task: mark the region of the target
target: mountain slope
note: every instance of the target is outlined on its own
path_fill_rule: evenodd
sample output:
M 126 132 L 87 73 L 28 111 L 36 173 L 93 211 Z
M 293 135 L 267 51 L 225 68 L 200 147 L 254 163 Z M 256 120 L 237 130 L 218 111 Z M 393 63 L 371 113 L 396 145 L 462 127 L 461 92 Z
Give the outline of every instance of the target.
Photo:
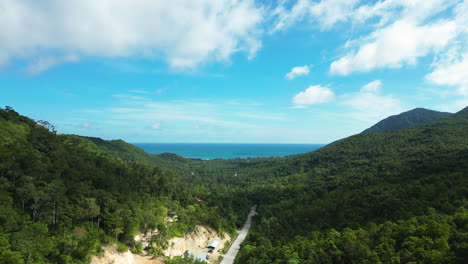
M 190 161 L 192 159 L 188 159 L 176 154 L 170 153 L 154 154 L 150 154 L 144 151 L 144 150 L 124 141 L 119 139 L 117 140 L 105 140 L 100 138 L 92 137 L 82 137 L 93 142 L 97 146 L 97 150 L 111 155 L 130 162 L 137 162 L 145 164 L 151 166 L 163 167 L 168 168 L 176 168 Z
M 355 135 L 313 152 L 290 159 L 276 171 L 285 172 L 270 180 L 274 185 L 266 186 L 263 182 L 257 185 L 258 216 L 252 233 L 246 242 L 236 263 L 269 263 L 273 259 L 279 263 L 465 263 L 468 252 L 468 213 L 466 199 L 468 192 L 468 110 L 464 109 L 450 117 L 404 129 L 387 133 Z
M 415 108 L 415 109 L 392 116 L 386 118 L 377 123 L 371 127 L 363 131 L 361 134 L 367 134 L 382 133 L 408 128 L 420 124 L 426 123 L 445 118 L 451 115 L 451 113 L 434 111 L 422 108 Z
M 118 244 L 119 250 L 126 251 L 129 247 L 136 252 L 141 252 L 142 246 L 135 243 L 134 236 L 138 233 L 156 229 L 160 231 L 146 250 L 158 256 L 160 249 L 166 247 L 168 238 L 189 232 L 199 224 L 210 226 L 219 230 L 230 231 L 234 230 L 234 226 L 223 219 L 215 206 L 197 202 L 194 190 L 174 172 L 132 161 L 128 162 L 115 155 L 109 155 L 89 139 L 72 135 L 57 135 L 48 123 L 35 121 L 20 115 L 11 108 L 0 109 L 0 263 L 16 264 L 21 263 L 89 263 L 91 254 L 98 254 L 101 250 L 101 246 L 109 243 Z M 169 212 L 177 212 L 178 221 L 170 224 L 163 221 Z M 112 145 L 108 151 L 118 153 L 120 150 Z M 125 148 L 127 143 L 118 141 L 115 145 Z

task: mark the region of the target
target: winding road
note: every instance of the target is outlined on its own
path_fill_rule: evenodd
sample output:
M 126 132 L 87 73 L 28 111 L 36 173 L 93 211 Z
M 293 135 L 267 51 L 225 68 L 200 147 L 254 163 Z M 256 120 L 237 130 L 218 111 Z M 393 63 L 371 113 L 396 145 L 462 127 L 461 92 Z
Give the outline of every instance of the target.
M 238 232 L 238 235 L 226 254 L 220 264 L 233 264 L 236 256 L 239 252 L 241 243 L 243 242 L 246 237 L 251 226 L 252 222 L 251 218 L 255 215 L 256 211 L 256 206 L 253 206 L 242 229 Z

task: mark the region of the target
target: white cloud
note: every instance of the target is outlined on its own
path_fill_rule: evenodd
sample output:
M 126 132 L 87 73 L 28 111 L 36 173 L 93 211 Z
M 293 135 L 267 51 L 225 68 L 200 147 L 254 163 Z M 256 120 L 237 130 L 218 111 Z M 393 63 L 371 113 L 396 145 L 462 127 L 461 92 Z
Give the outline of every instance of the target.
M 112 118 L 118 120 L 127 120 L 138 121 L 157 120 L 165 122 L 176 122 L 180 121 L 189 122 L 194 122 L 213 125 L 213 126 L 229 128 L 250 127 L 252 126 L 247 123 L 232 120 L 232 117 L 227 118 L 228 113 L 226 113 L 222 110 L 220 105 L 208 103 L 204 103 L 185 101 L 159 102 L 149 101 L 142 101 L 136 100 L 132 102 L 128 102 L 133 106 L 138 105 L 137 107 L 119 108 L 110 108 L 108 112 L 113 113 Z
M 306 66 L 299 66 L 292 68 L 290 72 L 289 72 L 284 76 L 288 79 L 291 80 L 299 76 L 303 75 L 307 75 L 310 73 L 310 69 L 309 66 L 305 65 Z
M 273 25 L 272 32 L 283 30 L 285 30 L 302 20 L 307 19 L 318 22 L 320 26 L 323 30 L 329 29 L 337 23 L 347 21 L 351 17 L 353 9 L 360 0 L 323 0 L 319 2 L 308 0 L 298 0 L 291 6 L 289 2 L 283 1 L 283 4 L 278 5 L 272 13 L 274 27 Z
M 332 90 L 327 87 L 324 87 L 319 85 L 315 85 L 307 88 L 306 90 L 295 95 L 293 99 L 293 103 L 296 105 L 302 106 L 309 105 L 325 103 L 330 102 L 334 100 L 335 96 Z
M 139 57 L 151 59 L 164 58 L 172 68 L 193 68 L 207 61 L 227 61 L 234 52 L 245 51 L 252 57 L 260 47 L 260 27 L 263 20 L 263 9 L 256 4 L 254 0 L 201 0 L 197 1 L 183 0 L 163 1 L 141 0 L 78 0 L 58 1 L 54 0 L 34 1 L 0 0 L 0 64 L 5 64 L 13 58 L 27 59 L 39 55 L 47 57 L 57 57 L 52 64 L 52 59 L 35 68 L 42 70 L 61 61 L 57 58 L 74 54 L 79 57 L 93 56 L 110 57 Z
M 361 88 L 361 92 L 366 92 L 375 93 L 380 91 L 382 86 L 382 82 L 379 80 L 375 80 L 365 85 Z
M 403 109 L 399 100 L 392 96 L 382 96 L 371 93 L 359 93 L 355 95 L 343 103 L 354 110 L 348 114 L 352 117 L 359 120 L 369 122 L 375 122 L 379 120 L 394 114 L 400 113 Z
M 433 71 L 425 77 L 427 81 L 436 85 L 453 87 L 456 89 L 454 93 L 465 97 L 462 101 L 459 97 L 458 102 L 465 102 L 468 98 L 468 15 L 467 17 L 468 9 L 468 1 L 464 1 L 456 6 L 454 13 L 455 13 L 455 21 L 457 25 L 457 32 L 459 36 L 457 40 L 453 42 L 449 49 L 439 55 L 433 64 Z
M 437 85 L 443 85 L 456 87 L 458 95 L 463 95 L 468 96 L 468 53 L 464 53 L 461 58 L 457 59 L 453 59 L 447 62 L 442 62 L 437 64 L 435 70 L 426 76 L 426 80 Z
M 360 92 L 348 95 L 345 95 L 346 99 L 344 100 L 343 104 L 351 109 L 346 115 L 358 120 L 366 122 L 375 122 L 394 114 L 399 113 L 403 110 L 400 100 L 391 95 L 380 95 L 379 93 L 382 85 L 381 81 L 377 80 L 372 82 L 371 82 L 361 88 Z
M 367 21 L 372 18 L 379 18 L 377 26 L 381 26 L 393 21 L 401 19 L 407 19 L 417 23 L 422 23 L 428 18 L 447 9 L 460 1 L 458 0 L 410 0 L 412 1 L 404 0 L 386 0 L 384 1 L 379 1 L 373 4 L 362 5 L 355 9 L 352 13 L 353 22 L 362 23 Z
M 436 108 L 441 111 L 452 112 L 450 113 L 455 113 L 463 109 L 468 106 L 468 98 L 462 98 L 464 99 L 460 99 L 454 100 L 446 104 L 441 105 L 437 105 Z
M 287 29 L 295 24 L 308 20 L 308 22 L 318 23 L 322 30 L 329 30 L 334 26 L 341 22 L 350 22 L 356 25 L 361 25 L 373 18 L 377 18 L 372 23 L 377 25 L 377 27 L 386 25 L 388 23 L 403 18 L 421 22 L 433 15 L 445 10 L 460 1 L 458 0 L 385 0 L 368 3 L 360 0 L 323 0 L 319 1 L 307 0 L 298 0 L 291 4 L 292 1 L 282 1 L 274 10 L 270 16 L 273 17 L 273 32 Z
M 330 67 L 331 74 L 347 75 L 354 72 L 365 72 L 380 68 L 399 68 L 406 64 L 411 65 L 416 64 L 418 58 L 425 56 L 431 52 L 437 51 L 443 48 L 455 37 L 456 25 L 453 21 L 440 21 L 435 23 L 422 26 L 416 25 L 410 21 L 400 20 L 389 26 L 374 32 L 357 51 L 348 53 L 347 55 L 332 63 Z
M 323 0 L 318 3 L 312 3 L 310 7 L 310 14 L 314 19 L 318 21 L 323 29 L 329 29 L 337 23 L 347 21 L 352 15 L 352 11 L 359 1 L 360 0 Z
M 468 33 L 468 16 L 466 15 L 468 12 L 468 1 L 463 1 L 463 2 L 457 5 L 455 9 L 455 20 L 457 23 L 459 31 L 463 33 Z
M 272 32 L 274 32 L 287 29 L 298 21 L 304 18 L 308 13 L 308 9 L 310 6 L 311 0 L 298 0 L 292 7 L 288 9 L 283 0 L 283 4 L 278 5 L 273 11 L 270 15 L 274 20 L 273 25 Z
M 305 0 L 283 1 L 275 8 L 271 16 L 274 24 L 272 32 L 288 29 L 294 25 L 308 23 L 312 25 L 318 24 L 322 30 L 328 30 L 340 23 L 346 22 L 350 24 L 349 29 L 353 37 L 343 46 L 345 54 L 331 63 L 330 70 L 331 74 L 346 75 L 356 72 L 366 72 L 377 69 L 388 68 L 400 68 L 406 65 L 415 65 L 421 57 L 442 52 L 463 32 L 468 32 L 468 21 L 466 14 L 468 10 L 468 2 L 457 0 L 385 0 L 377 1 L 343 0 L 323 0 L 319 1 Z M 445 20 L 443 18 L 451 15 L 458 17 Z M 456 7 L 451 14 L 453 7 Z
M 67 55 L 65 56 L 55 56 L 40 57 L 35 61 L 28 65 L 26 69 L 26 72 L 33 75 L 41 73 L 57 65 L 70 62 L 76 62 L 78 61 L 78 57 L 73 55 Z

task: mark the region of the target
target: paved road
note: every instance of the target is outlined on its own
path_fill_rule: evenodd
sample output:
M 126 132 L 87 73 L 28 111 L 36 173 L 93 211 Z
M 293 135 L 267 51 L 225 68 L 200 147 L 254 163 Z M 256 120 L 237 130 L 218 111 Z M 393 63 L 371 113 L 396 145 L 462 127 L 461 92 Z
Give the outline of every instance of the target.
M 223 259 L 220 264 L 233 264 L 234 260 L 240 249 L 240 246 L 242 242 L 243 242 L 247 235 L 252 223 L 251 219 L 254 214 L 255 216 L 256 210 L 256 206 L 255 206 L 253 207 L 252 207 L 250 212 L 244 225 L 242 228 L 239 232 L 237 237 L 225 255 Z

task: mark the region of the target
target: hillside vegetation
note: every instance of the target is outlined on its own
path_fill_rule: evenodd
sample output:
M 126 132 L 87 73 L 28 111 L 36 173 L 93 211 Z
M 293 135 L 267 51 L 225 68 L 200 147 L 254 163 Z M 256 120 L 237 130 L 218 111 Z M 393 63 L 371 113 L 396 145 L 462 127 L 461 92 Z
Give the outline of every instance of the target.
M 468 192 L 468 111 L 465 109 L 451 117 L 407 129 L 381 134 L 357 135 L 311 153 L 291 159 L 284 169 L 296 170 L 291 175 L 279 178 L 283 181 L 269 196 L 260 196 L 259 217 L 252 233 L 245 244 L 237 263 L 464 263 L 468 257 L 468 213 L 466 209 Z M 295 182 L 302 182 L 301 189 Z M 293 185 L 288 183 L 295 178 Z
M 44 121 L 35 122 L 27 117 L 21 116 L 12 109 L 8 107 L 0 111 L 0 263 L 88 263 L 92 254 L 99 253 L 103 244 L 116 243 L 121 251 L 129 247 L 133 252 L 141 252 L 141 245 L 135 244 L 133 237 L 138 233 L 157 228 L 159 232 L 148 251 L 155 255 L 160 255 L 160 249 L 167 247 L 166 241 L 170 237 L 179 236 L 194 229 L 198 223 L 214 227 L 218 230 L 233 232 L 235 226 L 227 222 L 220 215 L 216 208 L 197 202 L 192 188 L 173 172 L 137 162 L 126 161 L 116 156 L 108 154 L 88 139 L 70 135 L 56 135 L 52 125 Z M 163 220 L 170 212 L 177 212 L 179 221 L 167 226 Z
M 314 152 L 278 159 L 193 160 L 167 154 L 168 159 L 164 162 L 158 161 L 161 166 L 172 169 L 198 190 L 200 197 L 217 204 L 231 213 L 229 218 L 240 225 L 245 214 L 245 204 L 259 204 L 259 213 L 252 231 L 238 259 L 238 263 L 461 263 L 467 258 L 468 243 L 466 200 L 468 192 L 468 109 L 448 117 L 443 113 L 434 121 L 420 119 L 421 124 L 387 133 L 360 134 L 344 139 Z M 160 158 L 154 155 L 150 162 L 154 163 Z M 417 114 L 422 111 L 417 109 L 408 114 Z M 438 113 L 422 109 L 424 113 Z
M 422 108 L 417 108 L 412 110 L 388 117 L 379 122 L 371 127 L 363 131 L 362 134 L 383 133 L 412 127 L 419 124 L 422 124 L 438 120 L 442 118 L 450 117 L 451 113 L 434 111 Z
M 98 252 L 101 244 L 115 241 L 138 251 L 138 245 L 132 245 L 133 233 L 157 226 L 165 232 L 158 241 L 162 246 L 168 236 L 179 236 L 200 222 L 221 230 L 231 231 L 242 224 L 250 206 L 256 204 L 259 213 L 235 263 L 464 263 L 468 256 L 468 108 L 457 113 L 434 121 L 384 133 L 359 134 L 339 141 L 313 152 L 281 158 L 223 159 L 207 160 L 186 159 L 174 154 L 151 155 L 121 140 L 106 141 L 101 139 L 55 134 L 48 123 L 36 123 L 10 109 L 0 111 L 1 162 L 0 171 L 2 208 L 0 217 L 2 258 L 33 263 L 47 262 L 60 263 L 86 262 L 90 253 Z M 180 223 L 174 227 L 161 225 L 160 218 L 175 210 L 180 214 Z M 26 236 L 34 231 L 39 236 Z

